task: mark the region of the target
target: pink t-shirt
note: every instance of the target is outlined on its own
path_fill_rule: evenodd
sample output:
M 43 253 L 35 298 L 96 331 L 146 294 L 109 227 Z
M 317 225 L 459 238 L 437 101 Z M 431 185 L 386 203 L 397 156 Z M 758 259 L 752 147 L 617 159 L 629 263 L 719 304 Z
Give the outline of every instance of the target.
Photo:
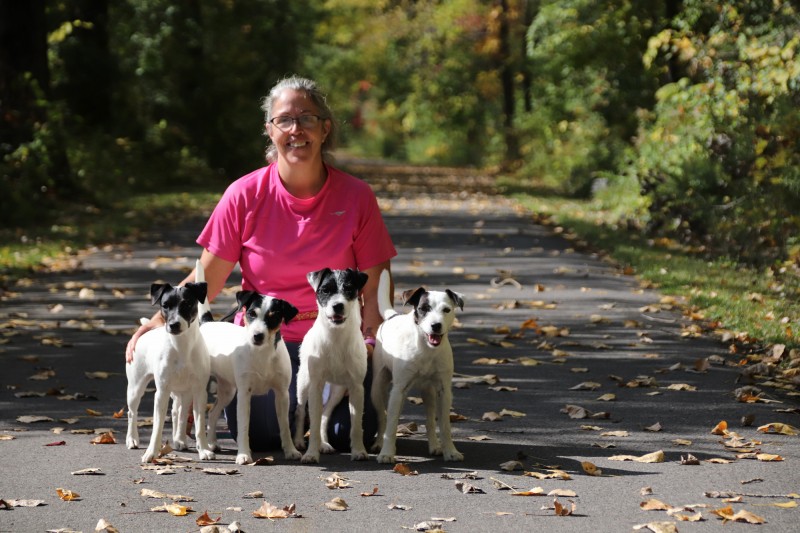
M 228 187 L 197 240 L 198 244 L 220 258 L 240 264 L 243 288 L 286 300 L 302 312 L 317 311 L 315 294 L 306 277 L 306 273 L 328 267 L 334 269 L 354 268 L 364 270 L 391 259 L 396 252 L 380 212 L 374 193 L 366 183 L 328 165 L 328 179 L 320 192 L 312 198 L 298 199 L 286 190 L 278 174 L 277 164 L 273 163 L 240 178 Z M 312 324 L 312 320 L 295 320 L 282 327 L 282 334 L 287 341 L 300 342 Z

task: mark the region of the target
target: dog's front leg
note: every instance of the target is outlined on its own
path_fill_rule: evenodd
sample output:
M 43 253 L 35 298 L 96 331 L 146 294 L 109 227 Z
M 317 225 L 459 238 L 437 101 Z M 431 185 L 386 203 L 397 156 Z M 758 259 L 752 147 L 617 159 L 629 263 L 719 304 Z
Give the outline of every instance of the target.
M 344 397 L 347 389 L 341 385 L 335 384 L 329 384 L 329 396 L 325 404 L 322 412 L 320 428 L 321 452 L 325 454 L 330 454 L 335 453 L 336 449 L 329 443 L 328 432 L 329 421 L 333 411 L 339 404 Z
M 164 387 L 157 386 L 154 398 L 154 404 L 153 427 L 149 445 L 142 457 L 140 462 L 147 463 L 152 461 L 160 450 L 162 437 L 166 414 L 170 398 L 169 394 L 164 391 Z
M 308 404 L 310 433 L 309 438 L 308 449 L 301 459 L 302 463 L 318 463 L 320 454 L 321 438 L 320 431 L 321 427 L 322 407 L 322 390 L 324 386 L 324 381 L 320 381 L 322 382 L 310 384 L 308 388 Z
M 186 434 L 188 419 L 188 406 L 190 402 L 190 393 L 171 393 L 172 403 L 172 434 L 173 448 L 179 451 L 183 451 L 188 449 L 186 442 Z
M 452 404 L 452 392 L 450 386 L 452 378 L 448 378 L 446 382 L 441 384 L 438 397 L 439 417 L 439 430 L 442 445 L 441 452 L 445 461 L 462 461 L 464 458 L 463 454 L 458 451 L 453 443 L 451 431 L 450 413 Z
M 285 459 L 290 460 L 297 460 L 301 458 L 301 454 L 297 449 L 292 441 L 289 420 L 289 405 L 290 401 L 289 397 L 288 386 L 278 389 L 274 389 L 276 415 L 278 419 L 281 443 Z
M 223 410 L 233 399 L 236 392 L 236 387 L 218 378 L 217 383 L 217 391 L 215 403 L 207 416 L 207 434 L 206 436 L 210 450 L 216 452 L 221 451 L 217 441 L 217 424 L 220 416 Z
M 215 454 L 209 448 L 206 438 L 206 418 L 207 396 L 207 379 L 201 386 L 196 388 L 193 395 L 193 407 L 195 435 L 195 443 L 200 460 L 211 460 L 215 459 Z
M 138 410 L 141 399 L 141 394 L 138 387 L 129 384 L 127 394 L 128 418 L 128 426 L 126 440 L 126 445 L 128 449 L 136 449 L 139 445 L 138 420 Z
M 382 436 L 383 445 L 377 458 L 377 462 L 382 463 L 394 463 L 396 452 L 396 437 L 402 406 L 406 391 L 402 383 L 395 382 L 392 387 L 387 406 L 385 418 L 386 419 L 384 432 Z M 375 407 L 380 410 L 380 407 Z
M 363 440 L 363 420 L 364 392 L 363 384 L 359 382 L 350 385 L 348 389 L 349 395 L 349 404 L 351 428 L 350 430 L 351 460 L 356 461 L 364 460 L 368 459 L 368 454 L 365 448 Z
M 441 417 L 441 413 L 437 408 L 444 405 L 433 386 L 426 386 L 421 389 L 421 394 L 426 413 L 426 433 L 428 441 L 429 451 L 430 455 L 442 455 L 442 450 L 439 438 L 437 434 L 437 415 Z M 440 417 L 439 423 L 443 422 Z M 447 414 L 449 421 L 449 410 Z
M 241 465 L 253 462 L 250 444 L 249 430 L 250 422 L 251 402 L 252 394 L 249 385 L 238 390 L 237 405 L 238 437 L 237 441 L 238 447 L 238 453 L 236 459 L 236 463 Z

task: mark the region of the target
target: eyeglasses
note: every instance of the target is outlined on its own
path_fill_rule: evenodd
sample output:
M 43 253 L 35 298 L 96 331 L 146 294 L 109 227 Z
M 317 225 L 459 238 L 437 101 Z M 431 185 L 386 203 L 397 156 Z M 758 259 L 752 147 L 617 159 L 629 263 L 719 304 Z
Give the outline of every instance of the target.
M 292 127 L 296 122 L 301 129 L 311 129 L 317 126 L 322 117 L 315 115 L 307 114 L 305 115 L 301 115 L 297 117 L 285 116 L 274 117 L 269 122 L 283 131 L 289 131 Z

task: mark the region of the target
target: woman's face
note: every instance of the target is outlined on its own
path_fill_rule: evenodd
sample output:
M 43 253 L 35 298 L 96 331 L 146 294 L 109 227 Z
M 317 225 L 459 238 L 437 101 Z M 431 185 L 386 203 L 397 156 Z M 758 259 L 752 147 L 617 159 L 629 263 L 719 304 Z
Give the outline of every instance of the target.
M 303 90 L 286 89 L 273 101 L 272 114 L 273 122 L 266 125 L 269 137 L 277 150 L 279 158 L 290 164 L 318 161 L 322 160 L 321 152 L 323 144 L 330 130 L 330 120 L 319 120 L 312 126 L 302 126 L 299 120 L 289 121 L 288 125 L 277 126 L 274 122 L 282 117 L 289 117 L 293 119 L 311 115 L 319 116 L 320 112 L 317 107 Z

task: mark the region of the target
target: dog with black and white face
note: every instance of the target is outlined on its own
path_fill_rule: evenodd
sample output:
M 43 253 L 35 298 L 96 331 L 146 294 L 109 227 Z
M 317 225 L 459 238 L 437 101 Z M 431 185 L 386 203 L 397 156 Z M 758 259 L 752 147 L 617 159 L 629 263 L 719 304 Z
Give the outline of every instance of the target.
M 287 323 L 298 314 L 297 309 L 286 301 L 251 291 L 239 291 L 236 296 L 238 309 L 246 309 L 244 316 L 244 327 L 225 322 L 207 322 L 202 324 L 200 329 L 211 356 L 211 374 L 218 383 L 216 402 L 208 415 L 209 433 L 209 445 L 217 450 L 216 425 L 222 411 L 232 400 L 237 391 L 238 450 L 236 464 L 247 464 L 253 461 L 249 438 L 251 397 L 274 391 L 276 416 L 278 420 L 281 444 L 286 459 L 300 459 L 301 454 L 293 445 L 289 421 L 289 390 L 292 374 L 290 356 L 280 333 L 281 325 Z
M 331 412 L 348 390 L 351 416 L 351 460 L 365 460 L 368 455 L 363 443 L 362 421 L 364 397 L 363 383 L 367 369 L 367 352 L 361 330 L 361 313 L 359 295 L 368 278 L 367 274 L 353 269 L 335 270 L 326 268 L 321 270 L 308 273 L 307 280 L 314 289 L 318 307 L 318 316 L 302 342 L 299 353 L 300 367 L 297 377 L 297 406 L 294 444 L 300 449 L 304 448 L 304 430 L 306 402 L 308 406 L 310 424 L 308 448 L 302 458 L 304 463 L 319 462 L 320 453 L 330 453 L 334 451 L 327 438 L 327 427 Z M 326 382 L 331 384 L 330 394 L 323 413 L 323 389 Z
M 149 383 L 154 380 L 156 388 L 154 403 L 153 428 L 149 444 L 141 459 L 144 463 L 152 461 L 161 447 L 161 441 L 170 395 L 175 403 L 193 407 L 195 422 L 196 445 L 200 460 L 214 459 L 216 455 L 209 449 L 206 438 L 205 409 L 210 368 L 208 350 L 200 332 L 198 313 L 198 303 L 206 299 L 207 283 L 188 283 L 182 287 L 173 287 L 168 284 L 152 284 L 151 289 L 151 304 L 158 305 L 166 325 L 146 332 L 137 342 L 132 361 L 126 366 L 127 384 L 128 424 L 126 444 L 129 449 L 139 448 L 138 407 Z M 176 449 L 185 449 L 185 421 L 183 433 L 173 433 L 173 443 Z M 176 423 L 173 419 L 173 430 Z
M 423 288 L 404 292 L 404 302 L 414 307 L 408 314 L 399 314 L 393 309 L 389 292 L 391 287 L 389 271 L 381 272 L 378 293 L 378 305 L 384 320 L 378 330 L 373 358 L 373 375 L 371 398 L 378 412 L 378 435 L 372 450 L 378 453 L 377 461 L 383 463 L 395 462 L 397 428 L 404 399 L 412 386 L 420 389 L 426 411 L 426 427 L 430 455 L 443 455 L 445 461 L 462 461 L 464 456 L 455 448 L 451 435 L 450 416 L 452 397 L 453 354 L 448 335 L 454 321 L 456 308 L 463 309 L 464 302 L 461 295 L 448 289 L 444 291 L 429 291 Z M 435 433 L 438 419 L 439 436 Z

